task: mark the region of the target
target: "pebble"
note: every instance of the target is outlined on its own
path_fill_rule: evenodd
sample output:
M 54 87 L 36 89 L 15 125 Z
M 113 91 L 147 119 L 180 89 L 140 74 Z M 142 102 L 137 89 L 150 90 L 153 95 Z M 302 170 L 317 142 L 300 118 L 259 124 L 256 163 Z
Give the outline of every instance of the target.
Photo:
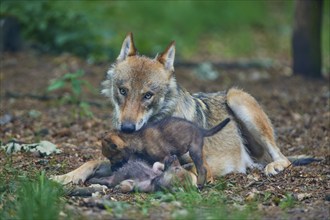
M 330 201 L 330 194 L 326 194 L 325 196 L 325 200 L 328 201 Z
M 13 117 L 13 116 L 9 114 L 6 114 L 0 117 L 0 124 L 1 126 L 6 124 L 12 121 Z
M 311 193 L 301 193 L 297 195 L 297 200 L 300 201 L 301 201 L 310 197 L 311 197 Z

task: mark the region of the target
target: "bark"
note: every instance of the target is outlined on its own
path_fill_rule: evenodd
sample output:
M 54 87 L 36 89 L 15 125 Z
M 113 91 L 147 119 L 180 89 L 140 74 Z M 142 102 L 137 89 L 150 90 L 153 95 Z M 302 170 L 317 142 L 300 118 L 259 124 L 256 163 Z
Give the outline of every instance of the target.
M 293 62 L 293 73 L 305 76 L 312 77 L 321 77 L 322 56 L 321 51 L 321 34 L 322 12 L 323 0 L 295 0 L 295 10 L 294 27 L 292 40 Z
M 6 52 L 4 51 L 12 52 L 16 52 L 20 50 L 22 45 L 21 41 L 20 32 L 20 27 L 18 22 L 15 18 L 11 17 L 2 17 L 4 18 L 0 18 L 0 52 Z

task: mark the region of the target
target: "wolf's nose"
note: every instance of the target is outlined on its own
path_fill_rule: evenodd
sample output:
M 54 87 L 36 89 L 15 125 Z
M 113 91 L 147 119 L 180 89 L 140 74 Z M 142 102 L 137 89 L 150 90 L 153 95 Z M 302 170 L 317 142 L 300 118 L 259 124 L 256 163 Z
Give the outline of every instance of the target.
M 130 122 L 126 122 L 122 124 L 121 127 L 121 131 L 125 133 L 130 133 L 134 132 L 136 128 L 135 126 L 136 125 Z

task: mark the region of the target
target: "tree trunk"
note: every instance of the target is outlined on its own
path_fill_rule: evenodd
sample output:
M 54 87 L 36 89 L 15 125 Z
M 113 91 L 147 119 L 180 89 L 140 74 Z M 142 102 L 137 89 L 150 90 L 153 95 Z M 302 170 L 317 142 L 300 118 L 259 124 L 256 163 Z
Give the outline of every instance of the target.
M 14 17 L 10 17 L 8 16 L 6 17 L 0 18 L 0 53 L 7 51 L 10 52 L 16 52 L 20 50 L 22 45 L 21 43 L 20 30 L 19 22 Z
M 295 15 L 293 35 L 292 39 L 293 61 L 293 73 L 305 76 L 312 77 L 321 77 L 322 56 L 321 51 L 321 32 L 322 10 L 323 0 L 295 0 Z

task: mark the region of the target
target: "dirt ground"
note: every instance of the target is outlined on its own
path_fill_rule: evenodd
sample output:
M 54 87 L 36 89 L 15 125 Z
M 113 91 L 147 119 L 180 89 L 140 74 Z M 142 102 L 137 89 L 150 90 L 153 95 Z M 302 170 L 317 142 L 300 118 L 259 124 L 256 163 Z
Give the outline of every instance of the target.
M 208 81 L 199 80 L 193 73 L 193 69 L 182 66 L 176 68 L 177 81 L 190 91 L 195 92 L 199 91 L 210 92 L 228 89 L 233 86 L 241 88 L 253 95 L 264 108 L 273 123 L 277 136 L 279 146 L 284 154 L 288 156 L 306 154 L 322 160 L 306 166 L 291 167 L 274 177 L 266 177 L 260 171 L 254 170 L 250 171 L 246 174 L 229 174 L 217 181 L 231 183 L 223 192 L 230 198 L 229 203 L 235 201 L 241 204 L 250 200 L 258 200 L 256 207 L 261 213 L 261 218 L 274 219 L 329 219 L 330 215 L 330 137 L 329 133 L 330 123 L 330 99 L 329 80 L 312 80 L 290 75 L 290 69 L 283 64 L 262 69 L 258 68 L 245 68 L 217 69 L 219 76 L 218 80 Z M 0 140 L 5 143 L 12 139 L 28 143 L 32 143 L 42 140 L 47 140 L 57 145 L 63 152 L 57 155 L 41 158 L 31 154 L 19 153 L 13 156 L 13 165 L 21 169 L 46 170 L 48 175 L 65 173 L 92 159 L 103 159 L 100 150 L 99 136 L 110 127 L 111 108 L 106 99 L 97 93 L 85 92 L 85 99 L 91 101 L 94 118 L 81 118 L 75 116 L 76 106 L 59 104 L 58 99 L 65 91 L 48 94 L 45 91 L 51 79 L 61 76 L 69 71 L 84 70 L 86 74 L 84 78 L 90 82 L 95 88 L 100 88 L 100 84 L 110 63 L 94 64 L 89 64 L 77 58 L 67 55 L 55 56 L 41 55 L 34 52 L 26 52 L 15 54 L 5 54 L 1 59 L 0 77 L 1 81 L 1 109 L 0 118 L 7 114 L 11 118 L 9 122 L 1 124 Z M 92 203 L 88 198 L 81 199 L 74 196 L 68 200 L 68 207 L 85 217 L 106 218 L 111 215 L 105 210 Z M 117 201 L 131 201 L 133 196 L 110 192 L 111 199 Z M 295 204 L 287 208 L 280 207 L 279 201 L 289 195 Z M 165 208 L 160 214 L 156 209 L 155 214 L 149 214 L 150 219 L 160 217 L 169 218 Z M 1 151 L 0 164 L 5 163 L 5 154 Z

